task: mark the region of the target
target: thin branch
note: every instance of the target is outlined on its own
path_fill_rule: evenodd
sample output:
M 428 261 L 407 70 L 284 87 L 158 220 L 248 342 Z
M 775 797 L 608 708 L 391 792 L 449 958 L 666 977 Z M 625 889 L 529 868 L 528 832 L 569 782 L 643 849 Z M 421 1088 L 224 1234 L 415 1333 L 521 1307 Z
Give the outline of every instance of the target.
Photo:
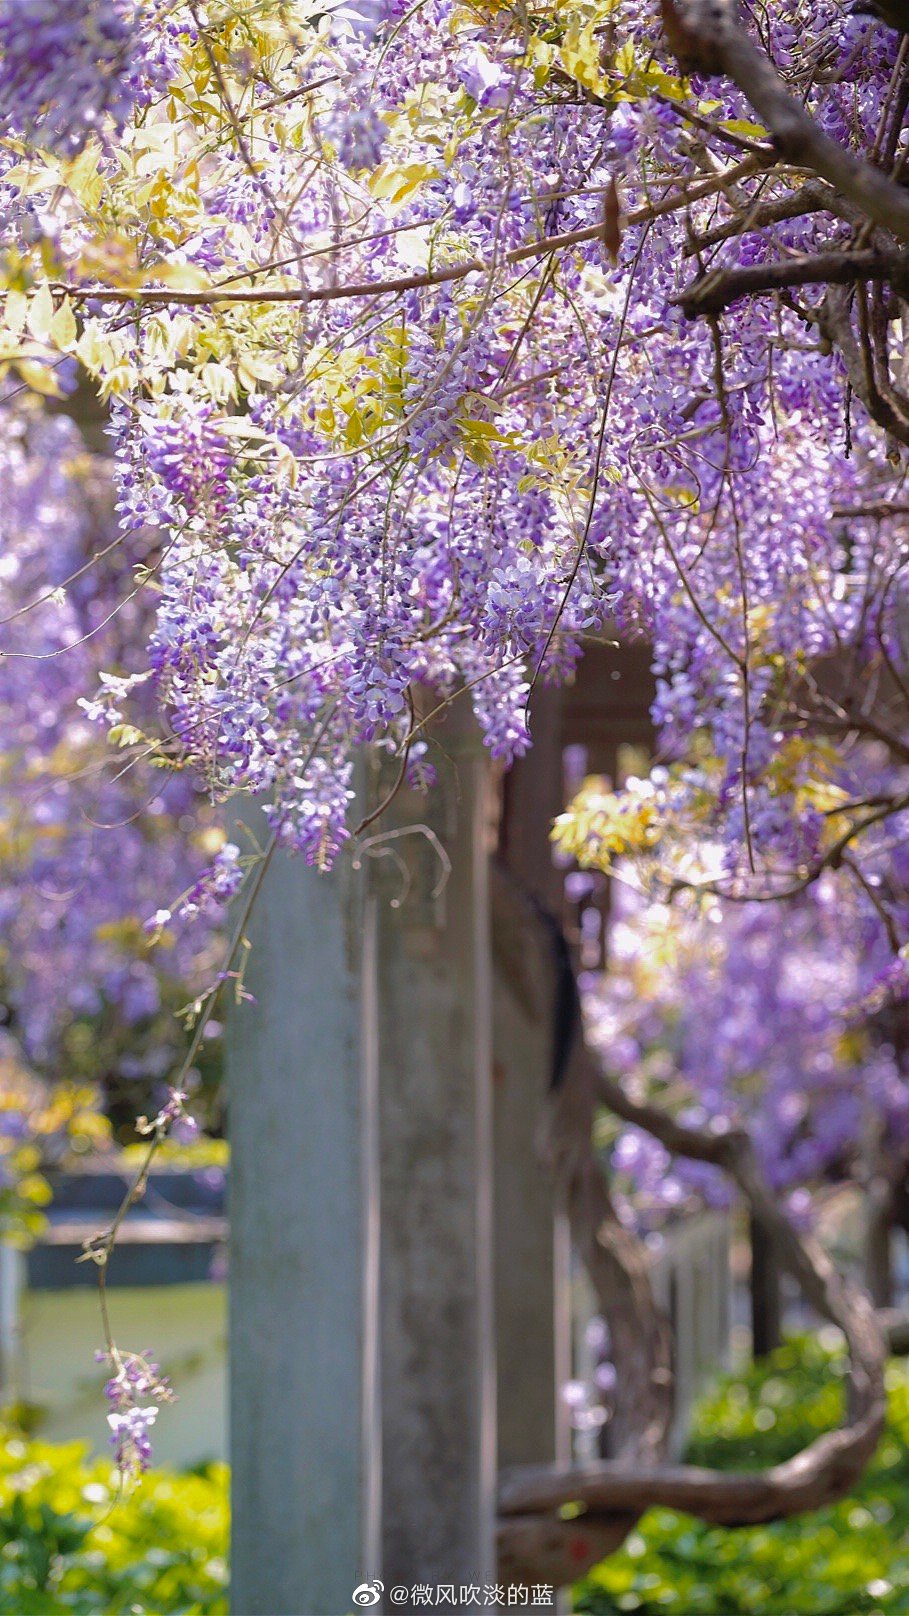
M 56 281 L 51 288 L 54 294 L 80 303 L 91 299 L 136 306 L 211 306 L 221 304 L 319 303 L 348 298 L 392 295 L 420 288 L 446 284 L 476 274 L 490 274 L 497 269 L 603 238 L 602 220 L 595 225 L 564 233 L 543 237 L 513 249 L 492 260 L 475 258 L 435 270 L 418 272 L 389 279 L 314 287 L 305 292 L 298 287 L 237 288 L 232 286 L 178 289 L 151 287 L 128 288 L 102 285 L 81 286 Z M 716 194 L 726 185 L 758 172 L 764 164 L 756 157 L 749 157 L 729 167 L 723 174 L 707 179 L 629 213 L 624 220 L 626 228 L 687 208 L 693 202 Z M 250 274 L 261 272 L 251 268 Z
M 881 500 L 851 505 L 834 506 L 830 514 L 835 518 L 854 518 L 867 517 L 883 519 L 900 515 L 909 515 L 909 503 Z

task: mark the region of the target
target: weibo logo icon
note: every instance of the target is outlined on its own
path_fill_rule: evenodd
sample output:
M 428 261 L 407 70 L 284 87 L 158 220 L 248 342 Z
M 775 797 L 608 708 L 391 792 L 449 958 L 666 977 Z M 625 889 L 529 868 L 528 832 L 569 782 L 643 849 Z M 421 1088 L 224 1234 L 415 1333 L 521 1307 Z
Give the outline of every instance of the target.
M 374 1581 L 361 1583 L 354 1590 L 351 1597 L 354 1604 L 359 1607 L 369 1607 L 377 1605 L 384 1589 L 384 1584 L 376 1578 Z

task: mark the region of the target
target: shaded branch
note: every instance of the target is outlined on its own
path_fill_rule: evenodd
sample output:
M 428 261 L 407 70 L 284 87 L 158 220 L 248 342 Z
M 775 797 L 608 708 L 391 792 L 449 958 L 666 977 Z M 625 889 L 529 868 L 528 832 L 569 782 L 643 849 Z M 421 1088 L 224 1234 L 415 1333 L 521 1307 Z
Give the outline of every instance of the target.
M 909 244 L 909 194 L 881 171 L 825 134 L 805 107 L 787 88 L 764 51 L 755 45 L 740 22 L 734 0 L 682 0 L 677 8 L 671 0 L 663 0 L 664 29 L 670 46 L 684 71 L 727 76 L 739 87 L 771 133 L 778 152 L 790 162 L 811 169 L 855 205 L 867 219 L 882 227 L 902 242 Z
M 598 1071 L 594 1080 L 600 1099 L 623 1120 L 645 1128 L 673 1153 L 721 1167 L 729 1172 L 775 1244 L 781 1262 L 797 1279 L 805 1297 L 818 1312 L 842 1329 L 850 1355 L 848 1419 L 843 1428 L 824 1434 L 791 1459 L 758 1473 L 727 1473 L 690 1466 L 658 1464 L 647 1470 L 619 1459 L 569 1471 L 543 1467 L 526 1467 L 503 1477 L 499 1508 L 504 1517 L 554 1512 L 568 1503 L 582 1503 L 592 1515 L 639 1512 L 655 1504 L 685 1511 L 715 1525 L 742 1526 L 780 1519 L 825 1505 L 848 1494 L 872 1457 L 883 1429 L 886 1407 L 884 1380 L 886 1341 L 868 1298 L 841 1277 L 814 1238 L 800 1236 L 782 1212 L 762 1176 L 748 1134 L 732 1128 L 696 1129 L 679 1123 L 656 1106 L 631 1099 L 622 1087 Z
M 725 271 L 712 271 L 691 284 L 674 300 L 688 317 L 718 313 L 740 299 L 751 295 L 811 284 L 850 285 L 860 281 L 885 281 L 899 289 L 905 289 L 909 283 L 909 267 L 904 260 L 872 249 L 850 252 L 832 252 L 798 256 L 765 264 L 752 264 Z
M 609 1460 L 562 1475 L 544 1468 L 529 1469 L 504 1480 L 498 1505 L 503 1514 L 556 1510 L 568 1502 L 581 1503 L 594 1512 L 638 1511 L 657 1506 L 686 1512 L 710 1524 L 733 1527 L 767 1523 L 826 1506 L 848 1495 L 873 1455 L 883 1428 L 883 1411 L 869 1410 L 858 1422 L 820 1438 L 790 1460 L 758 1473 L 728 1473 L 684 1465 L 664 1465 L 650 1472 Z
M 828 212 L 850 223 L 856 224 L 861 218 L 859 211 L 839 196 L 830 186 L 814 180 L 808 180 L 796 190 L 761 203 L 749 213 L 738 214 L 697 235 L 696 239 L 684 246 L 684 256 L 689 257 L 746 233 L 756 232 L 770 225 L 804 217 L 813 213 Z
M 887 1341 L 889 1352 L 895 1356 L 909 1356 L 909 1313 L 896 1308 L 886 1308 L 878 1311 L 878 1321 Z
M 822 336 L 840 351 L 851 389 L 861 401 L 872 419 L 900 443 L 909 446 L 909 419 L 892 400 L 884 397 L 877 386 L 869 355 L 856 336 L 852 321 L 850 291 L 831 287 L 819 309 L 811 314 Z

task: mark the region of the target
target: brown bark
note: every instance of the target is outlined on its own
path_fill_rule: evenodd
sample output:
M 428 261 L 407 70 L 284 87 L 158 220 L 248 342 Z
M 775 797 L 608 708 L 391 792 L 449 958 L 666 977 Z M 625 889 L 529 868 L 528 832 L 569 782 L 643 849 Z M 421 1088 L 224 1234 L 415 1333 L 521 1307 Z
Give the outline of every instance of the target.
M 613 1460 L 561 1475 L 545 1468 L 527 1469 L 504 1480 L 500 1493 L 500 1512 L 504 1515 L 554 1510 L 568 1502 L 583 1503 L 592 1513 L 642 1511 L 655 1505 L 687 1512 L 710 1524 L 737 1527 L 771 1522 L 828 1505 L 849 1494 L 875 1451 L 883 1425 L 878 1409 L 872 1407 L 862 1418 L 817 1440 L 789 1461 L 757 1473 L 734 1473 L 683 1465 L 661 1465 L 648 1472 Z
M 740 22 L 734 0 L 683 0 L 677 7 L 672 0 L 663 0 L 664 32 L 683 69 L 728 76 L 737 84 L 770 132 L 780 155 L 794 165 L 808 168 L 831 185 L 869 220 L 905 243 L 909 243 L 909 194 L 892 179 L 824 133 L 800 101 L 791 94 L 766 55 L 751 39 Z
M 632 1254 L 601 1237 L 602 1222 L 591 1239 L 591 1220 L 608 1207 L 608 1196 L 593 1187 L 588 1081 L 602 1102 L 625 1120 L 646 1128 L 675 1154 L 712 1163 L 728 1171 L 812 1307 L 843 1330 L 849 1354 L 847 1419 L 841 1428 L 821 1436 L 788 1461 L 756 1473 L 732 1473 L 664 1463 L 666 1406 L 659 1331 L 635 1342 L 642 1367 L 625 1412 L 630 1426 L 618 1458 L 582 1468 L 527 1467 L 503 1477 L 500 1494 L 500 1541 L 508 1564 L 518 1558 L 528 1574 L 545 1561 L 551 1581 L 571 1580 L 585 1568 L 572 1564 L 571 1542 L 587 1533 L 592 1553 L 599 1522 L 614 1548 L 644 1510 L 656 1504 L 685 1511 L 715 1525 L 740 1526 L 772 1521 L 826 1505 L 848 1494 L 874 1453 L 883 1428 L 886 1409 L 884 1369 L 888 1343 L 869 1299 L 840 1276 L 816 1241 L 795 1231 L 762 1178 L 749 1136 L 737 1130 L 699 1130 L 681 1125 L 656 1107 L 632 1100 L 619 1086 L 582 1061 L 580 1079 L 576 1072 L 554 1120 L 552 1158 L 560 1169 L 582 1248 L 603 1288 L 602 1299 L 611 1328 L 620 1326 L 614 1304 L 618 1293 L 613 1262 L 624 1268 Z M 628 1297 L 645 1320 L 652 1304 L 638 1274 L 635 1284 L 628 1275 Z M 621 1380 L 629 1338 L 618 1330 L 616 1356 Z M 558 1520 L 557 1512 L 570 1503 L 584 1512 L 571 1521 Z M 634 1398 L 641 1397 L 636 1436 Z
M 884 281 L 905 295 L 909 279 L 903 256 L 882 254 L 875 249 L 857 249 L 850 253 L 832 251 L 813 254 L 803 254 L 765 264 L 747 265 L 721 272 L 711 272 L 689 285 L 678 298 L 679 305 L 689 317 L 719 313 L 739 300 L 760 294 L 809 285 L 853 285 L 858 282 Z

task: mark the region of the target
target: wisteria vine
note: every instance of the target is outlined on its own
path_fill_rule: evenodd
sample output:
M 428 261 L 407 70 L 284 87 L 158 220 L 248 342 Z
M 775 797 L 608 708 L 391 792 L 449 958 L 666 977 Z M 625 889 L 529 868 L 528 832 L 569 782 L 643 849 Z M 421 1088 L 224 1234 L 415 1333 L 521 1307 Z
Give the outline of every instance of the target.
M 263 851 L 226 840 L 211 816 L 239 790 L 265 799 L 273 841 L 327 869 L 358 826 L 353 766 L 360 747 L 383 748 L 413 785 L 432 790 L 433 758 L 414 693 L 470 701 L 490 755 L 505 767 L 531 744 L 533 690 L 571 677 L 586 643 L 618 634 L 646 636 L 657 676 L 658 767 L 622 792 L 590 788 L 559 827 L 561 845 L 586 865 L 632 860 L 639 883 L 727 903 L 795 902 L 792 951 L 827 956 L 826 904 L 841 904 L 868 943 L 871 975 L 838 965 L 836 1018 L 889 1012 L 906 992 L 909 635 L 905 578 L 905 239 L 896 189 L 906 155 L 907 42 L 896 27 L 831 0 L 773 0 L 705 46 L 696 8 L 596 0 L 534 9 L 433 0 L 322 7 L 308 1 L 0 0 L 0 413 L 3 423 L 0 679 L 4 685 L 2 922 L 12 1010 L 32 1058 L 46 1061 L 77 1017 L 115 1007 L 128 1024 L 150 1026 L 176 983 L 190 981 L 197 1038 L 235 959 L 217 964 L 205 926 L 261 871 Z M 816 1131 L 797 1164 L 807 1111 L 779 1131 L 780 1183 L 812 1176 L 854 1127 L 854 1087 L 873 1071 L 892 1127 L 903 1129 L 901 1060 L 882 1036 L 870 1057 L 825 1065 L 829 1020 L 805 1057 Z M 750 907 L 728 923 L 728 969 L 700 985 L 729 1036 L 736 959 L 752 962 L 761 924 Z M 141 1469 L 147 1450 L 133 1411 L 150 1375 L 113 1361 L 116 1431 L 125 1468 Z M 728 1104 L 733 1062 L 720 1074 L 690 1030 L 676 1051 L 703 1107 Z M 739 67 L 758 43 L 767 63 L 750 103 Z M 762 1066 L 766 1103 L 782 1112 L 770 1053 Z M 884 178 L 893 180 L 893 231 L 881 222 Z M 613 1060 L 632 1034 L 609 1024 Z M 777 1024 L 788 1014 L 776 958 Z

